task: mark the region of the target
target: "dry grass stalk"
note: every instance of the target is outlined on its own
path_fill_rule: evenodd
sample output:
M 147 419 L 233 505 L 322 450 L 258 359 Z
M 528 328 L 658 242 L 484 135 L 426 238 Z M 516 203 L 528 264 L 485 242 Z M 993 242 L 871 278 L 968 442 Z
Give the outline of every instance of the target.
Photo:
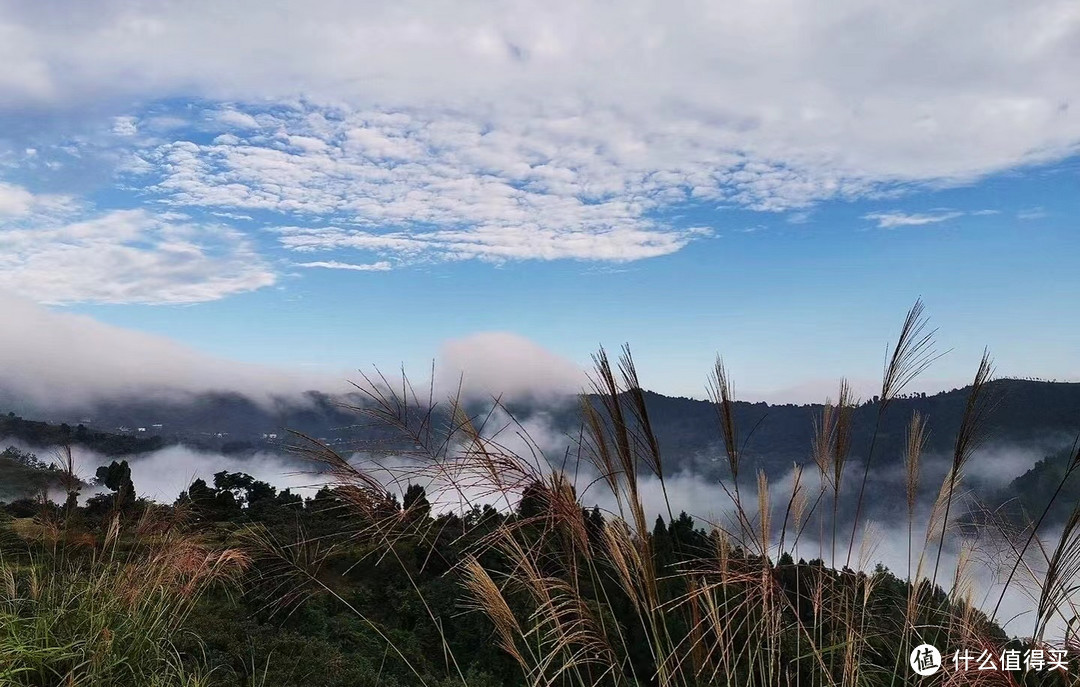
M 667 500 L 665 465 L 630 351 L 626 347 L 615 365 L 601 349 L 594 358 L 593 394 L 581 400 L 583 427 L 575 470 L 549 464 L 540 450 L 521 457 L 497 443 L 486 419 L 476 422 L 456 400 L 451 401 L 450 428 L 436 430 L 430 410 L 410 410 L 411 389 L 396 390 L 381 377 L 372 393 L 376 415 L 402 426 L 410 438 L 436 437 L 436 446 L 421 452 L 424 462 L 409 468 L 409 479 L 424 477 L 462 495 L 486 486 L 504 502 L 506 519 L 465 558 L 460 569 L 471 606 L 491 619 L 497 643 L 520 665 L 528 685 L 572 684 L 585 686 L 651 684 L 661 687 L 693 687 L 716 684 L 784 684 L 810 665 L 813 685 L 856 685 L 878 683 L 877 675 L 866 665 L 875 630 L 874 597 L 880 588 L 878 576 L 813 566 L 773 566 L 770 553 L 784 554 L 789 540 L 793 550 L 826 490 L 833 491 L 832 512 L 817 515 L 823 532 L 832 526 L 831 563 L 837 565 L 836 539 L 846 468 L 851 457 L 856 401 L 847 382 L 842 380 L 835 405 L 827 402 L 815 424 L 811 455 L 822 481 L 819 495 L 809 509 L 799 465 L 778 534 L 765 472 L 757 473 L 757 512 L 744 510 L 739 485 L 743 459 L 730 376 L 718 357 L 709 384 L 732 481 L 730 493 L 739 523 L 736 533 L 717 528 L 708 534 L 709 548 L 661 565 L 659 545 L 648 526 L 642 488 L 643 481 L 655 476 Z M 936 603 L 934 590 L 954 503 L 989 409 L 985 390 L 993 366 L 985 354 L 974 380 L 947 473 L 931 512 L 915 571 L 912 535 L 927 428 L 924 417 L 912 415 L 903 456 L 908 528 L 908 586 L 902 599 L 904 640 L 938 630 L 986 643 L 971 601 L 973 551 L 966 542 L 952 580 L 951 607 Z M 877 418 L 936 357 L 921 300 L 909 311 L 884 371 Z M 346 489 L 340 492 L 358 512 L 377 515 L 389 489 L 376 475 L 331 453 L 319 456 Z M 1080 573 L 1080 514 L 1049 560 L 1057 590 L 1043 590 L 1045 608 L 1060 608 L 1069 589 L 1062 581 Z M 589 469 L 591 485 L 607 489 L 615 509 L 599 532 L 590 533 L 573 478 L 579 466 Z M 876 428 L 865 461 L 846 560 L 854 556 L 857 526 L 864 530 L 855 565 L 868 567 L 881 536 L 872 524 L 859 523 Z M 635 674 L 626 647 L 630 634 L 645 638 L 652 674 Z M 385 514 L 376 534 L 390 546 L 410 518 Z M 616 597 L 624 601 L 633 629 L 605 619 L 599 609 Z M 527 487 L 539 514 L 511 515 L 511 506 Z M 484 567 L 482 554 L 497 554 L 507 566 L 497 573 Z M 794 595 L 780 580 L 785 571 L 808 577 L 797 581 Z M 937 547 L 931 579 L 923 575 L 924 559 Z

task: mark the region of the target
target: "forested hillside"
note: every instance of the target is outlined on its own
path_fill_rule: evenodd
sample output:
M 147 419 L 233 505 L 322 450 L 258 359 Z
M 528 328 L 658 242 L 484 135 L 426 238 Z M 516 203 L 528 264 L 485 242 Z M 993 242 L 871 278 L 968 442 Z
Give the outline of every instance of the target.
M 1068 445 L 1080 431 L 1080 383 L 1062 383 L 1008 379 L 990 380 L 985 389 L 990 402 L 983 435 L 986 443 L 1050 446 Z M 824 407 L 818 403 L 809 405 L 752 403 L 733 402 L 733 420 L 741 428 L 745 459 L 772 474 L 788 469 L 792 461 L 804 462 L 808 457 L 816 419 Z M 709 402 L 645 392 L 652 425 L 671 467 L 702 468 L 723 452 L 715 405 Z M 877 427 L 875 452 L 880 463 L 895 463 L 902 459 L 907 426 L 914 412 L 928 420 L 927 453 L 950 453 L 963 416 L 970 386 L 930 395 L 903 396 L 893 401 L 882 417 L 881 426 Z M 872 398 L 862 400 L 853 410 L 852 454 L 858 458 L 866 455 L 875 432 L 877 405 Z M 557 424 L 564 433 L 573 434 L 580 430 L 581 418 L 576 409 L 568 408 L 556 414 Z M 513 408 L 521 417 L 530 417 L 533 409 L 523 406 Z
M 128 435 L 94 437 L 95 431 L 29 425 L 25 420 L 0 417 L 0 436 L 21 436 L 38 445 L 57 445 L 66 437 L 110 455 L 144 452 L 165 440 L 218 449 L 228 445 L 252 448 L 285 443 L 289 431 L 358 449 L 402 446 L 402 439 L 380 424 L 368 421 L 359 410 L 365 403 L 364 395 L 336 398 L 313 392 L 300 399 L 280 399 L 273 404 L 259 403 L 238 394 L 205 394 L 174 401 L 129 400 L 97 404 L 82 411 L 100 433 L 115 435 L 124 427 Z M 1002 379 L 989 382 L 986 392 L 994 401 L 985 429 L 987 442 L 1063 447 L 1080 432 L 1080 383 Z M 734 401 L 732 414 L 743 432 L 745 459 L 773 474 L 807 458 L 807 448 L 823 405 L 768 404 Z M 709 470 L 722 449 L 714 407 L 710 402 L 646 392 L 653 428 L 672 469 Z M 905 428 L 914 411 L 929 419 L 927 450 L 932 453 L 949 453 L 970 387 L 929 395 L 921 394 L 896 398 L 881 419 L 875 450 L 883 462 L 897 461 L 902 452 Z M 568 444 L 581 433 L 582 417 L 576 397 L 544 402 L 509 402 L 506 407 L 517 420 L 539 419 L 552 436 L 565 438 Z M 871 397 L 856 406 L 852 450 L 856 457 L 866 454 L 875 427 L 876 405 Z M 474 399 L 465 404 L 472 415 L 483 417 L 491 403 Z M 437 399 L 436 417 L 445 421 L 450 404 L 444 399 Z M 137 426 L 148 430 L 143 438 L 131 434 Z M 41 419 L 57 421 L 44 411 Z
M 161 448 L 166 442 L 160 437 L 126 435 L 113 432 L 90 429 L 80 423 L 73 427 L 68 424 L 25 419 L 10 411 L 5 415 L 0 415 L 0 442 L 12 439 L 35 447 L 54 448 L 66 445 L 80 445 L 107 456 L 121 456 L 148 452 Z

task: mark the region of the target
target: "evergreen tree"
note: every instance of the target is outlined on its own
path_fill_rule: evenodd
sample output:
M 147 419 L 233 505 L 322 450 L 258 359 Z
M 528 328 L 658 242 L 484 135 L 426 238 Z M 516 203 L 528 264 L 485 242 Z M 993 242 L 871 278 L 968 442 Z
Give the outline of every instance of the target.
M 431 510 L 431 506 L 426 496 L 426 491 L 424 487 L 418 484 L 411 484 L 410 482 L 404 494 L 402 503 L 404 510 L 408 512 L 411 516 L 417 519 L 424 519 L 428 517 Z
M 100 466 L 96 472 L 96 478 L 99 483 L 114 492 L 112 498 L 112 507 L 118 511 L 124 511 L 130 508 L 136 501 L 135 489 L 132 481 L 130 468 L 126 460 L 118 461 L 112 461 L 109 466 Z

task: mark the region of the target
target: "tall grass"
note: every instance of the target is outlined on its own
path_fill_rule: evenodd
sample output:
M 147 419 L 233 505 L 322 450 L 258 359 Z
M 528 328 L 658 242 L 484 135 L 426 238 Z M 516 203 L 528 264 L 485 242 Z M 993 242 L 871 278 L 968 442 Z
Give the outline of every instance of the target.
M 511 515 L 473 546 L 457 568 L 467 609 L 484 614 L 493 626 L 491 638 L 520 666 L 523 685 L 701 687 L 707 685 L 828 685 L 965 684 L 1040 680 L 1050 685 L 1071 683 L 1068 673 L 1027 674 L 954 670 L 949 662 L 935 677 L 919 678 L 907 666 L 910 648 L 927 641 L 943 650 L 1002 651 L 1009 640 L 992 624 L 999 608 L 986 615 L 975 604 L 974 560 L 978 541 L 959 528 L 957 514 L 963 511 L 963 483 L 994 403 L 987 395 L 993 362 L 984 353 L 971 384 L 947 473 L 924 522 L 916 505 L 928 425 L 921 415 L 912 417 L 903 456 L 889 456 L 903 466 L 907 565 L 902 578 L 869 569 L 881 536 L 866 518 L 865 498 L 882 417 L 897 396 L 937 358 L 921 301 L 908 314 L 886 360 L 872 438 L 865 455 L 852 455 L 855 399 L 846 381 L 817 419 L 806 465 L 816 467 L 819 486 L 805 484 L 802 465 L 795 466 L 790 493 L 779 494 L 762 471 L 747 484 L 744 446 L 754 433 L 736 427 L 731 376 L 719 358 L 708 383 L 731 480 L 715 485 L 718 502 L 726 500 L 726 516 L 702 533 L 675 529 L 680 504 L 669 502 L 667 467 L 629 348 L 612 361 L 603 349 L 595 357 L 590 394 L 582 396 L 582 425 L 569 454 L 548 457 L 513 420 L 493 428 L 495 413 L 471 418 L 458 398 L 450 400 L 448 427 L 436 428 L 435 398 L 420 399 L 408 382 L 365 379 L 369 402 L 356 410 L 398 428 L 417 449 L 389 462 L 361 462 L 315 444 L 305 452 L 327 466 L 340 492 L 370 524 L 365 534 L 393 556 L 396 537 L 425 535 L 418 518 L 387 506 L 387 494 L 405 483 L 426 482 L 438 491 L 433 500 L 445 504 L 498 503 Z M 1043 541 L 1035 522 L 1027 539 L 1010 540 L 1016 563 L 1005 585 L 1018 584 L 1021 570 L 1037 583 L 1034 629 L 1018 646 L 1043 647 L 1048 626 L 1057 615 L 1075 625 L 1070 603 L 1080 572 L 1080 504 L 1056 544 Z M 644 493 L 646 483 L 658 484 L 670 529 L 651 528 Z M 857 491 L 844 486 L 852 460 L 863 466 Z M 610 505 L 600 526 L 590 517 L 586 506 L 599 501 Z M 818 560 L 806 565 L 793 562 L 816 547 Z
M 173 643 L 184 630 L 186 618 L 202 595 L 213 585 L 232 584 L 247 566 L 248 556 L 238 550 L 213 548 L 183 526 L 183 512 L 150 506 L 137 518 L 128 520 L 118 512 L 111 515 L 101 536 L 92 535 L 71 519 L 71 509 L 8 525 L 0 543 L 0 686 L 173 686 L 194 687 L 208 683 L 208 673 L 198 660 L 181 656 Z

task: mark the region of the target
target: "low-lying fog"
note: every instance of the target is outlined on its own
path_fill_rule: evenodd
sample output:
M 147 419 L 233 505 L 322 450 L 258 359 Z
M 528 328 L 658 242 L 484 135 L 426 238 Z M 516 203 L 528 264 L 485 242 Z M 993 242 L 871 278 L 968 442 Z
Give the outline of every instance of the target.
M 281 488 L 309 496 L 328 481 L 311 464 L 291 454 L 267 451 L 241 456 L 202 451 L 176 444 L 148 454 L 128 458 L 138 495 L 169 504 L 196 479 L 210 480 L 219 471 L 243 472 Z M 867 506 L 851 557 L 851 566 L 869 570 L 880 562 L 903 578 L 908 569 L 908 529 L 902 464 L 878 458 L 879 464 L 869 472 L 868 493 L 892 493 L 897 498 Z M 674 512 L 687 511 L 702 527 L 710 523 L 737 530 L 730 490 L 696 472 L 684 471 L 666 477 L 664 485 L 650 473 L 640 476 L 640 494 L 650 520 Z M 618 505 L 605 485 L 588 466 L 568 467 L 565 462 L 570 441 L 556 432 L 540 414 L 518 427 L 499 417 L 489 426 L 506 428 L 495 438 L 504 449 L 527 457 L 541 451 L 548 467 L 573 474 L 582 502 L 614 513 Z M 975 452 L 958 493 L 963 500 L 969 493 L 1001 489 L 1047 454 L 1046 447 L 990 445 Z M 795 559 L 823 558 L 829 563 L 831 540 L 816 517 L 832 517 L 832 492 L 827 489 L 814 509 L 810 511 L 822 490 L 817 466 L 805 465 L 800 482 L 811 518 L 792 550 L 793 535 L 789 532 L 786 547 Z M 950 457 L 926 454 L 922 462 L 919 494 L 912 522 L 915 565 L 924 543 L 930 508 L 947 471 Z M 996 559 L 983 540 L 976 565 L 969 566 L 966 577 L 981 608 L 992 609 L 1001 590 L 1001 564 L 1009 558 Z M 428 495 L 437 508 L 454 509 L 466 504 L 489 502 L 504 508 L 511 502 L 492 496 L 491 486 L 472 482 L 466 486 L 427 480 Z M 353 460 L 372 469 L 392 491 L 403 492 L 409 479 L 417 482 L 415 459 L 382 457 L 375 468 L 369 456 L 354 453 Z M 1013 586 L 1006 595 L 999 618 L 1012 633 L 1025 634 L 1034 603 L 1023 585 Z M 793 469 L 768 481 L 774 531 L 780 529 L 796 475 Z M 945 588 L 953 586 L 961 542 L 955 534 L 947 539 L 937 580 Z M 93 478 L 96 468 L 112 460 L 82 447 L 73 448 L 76 472 L 85 479 Z M 855 502 L 864 464 L 852 458 L 846 468 L 841 504 Z M 840 509 L 837 566 L 846 562 L 852 515 L 849 507 Z M 742 497 L 751 518 L 756 518 L 758 498 L 755 474 L 740 478 Z M 4 444 L 33 452 L 44 461 L 57 455 L 57 451 L 26 446 L 10 441 Z M 932 533 L 923 570 L 928 577 L 932 572 L 937 546 Z M 1058 532 L 1044 532 L 1045 540 L 1055 543 Z M 1031 562 L 1032 570 L 1041 570 L 1038 560 Z

